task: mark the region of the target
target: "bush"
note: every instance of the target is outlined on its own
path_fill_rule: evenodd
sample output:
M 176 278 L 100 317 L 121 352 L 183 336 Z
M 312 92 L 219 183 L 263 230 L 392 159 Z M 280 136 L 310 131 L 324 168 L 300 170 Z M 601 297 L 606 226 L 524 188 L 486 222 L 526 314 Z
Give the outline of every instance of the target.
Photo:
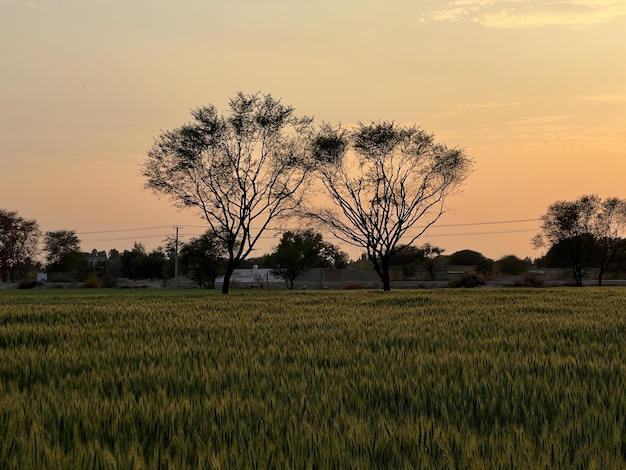
M 106 288 L 115 288 L 117 285 L 117 278 L 114 277 L 109 275 L 104 275 L 101 282 L 101 287 Z
M 99 280 L 96 274 L 92 273 L 87 276 L 87 277 L 82 286 L 82 287 L 87 288 L 96 288 L 100 286 Z
M 508 275 L 519 275 L 524 273 L 529 270 L 531 266 L 531 262 L 528 259 L 524 260 L 519 258 L 514 255 L 507 255 L 498 260 L 495 264 L 497 269 L 501 274 Z
M 459 279 L 453 281 L 448 284 L 448 287 L 457 288 L 472 288 L 480 286 L 486 284 L 476 273 L 472 272 L 465 275 Z
M 21 289 L 30 289 L 39 287 L 43 287 L 42 283 L 35 280 L 24 280 L 18 284 L 18 288 Z
M 455 265 L 476 266 L 479 262 L 485 258 L 481 253 L 472 250 L 466 249 L 465 250 L 461 250 L 454 253 L 449 257 L 448 262 L 450 264 Z
M 538 276 L 530 273 L 526 273 L 520 277 L 520 278 L 515 284 L 516 287 L 542 287 L 544 284 L 543 280 Z
M 487 276 L 493 272 L 494 265 L 494 261 L 488 258 L 483 258 L 476 264 L 475 268 L 477 273 Z

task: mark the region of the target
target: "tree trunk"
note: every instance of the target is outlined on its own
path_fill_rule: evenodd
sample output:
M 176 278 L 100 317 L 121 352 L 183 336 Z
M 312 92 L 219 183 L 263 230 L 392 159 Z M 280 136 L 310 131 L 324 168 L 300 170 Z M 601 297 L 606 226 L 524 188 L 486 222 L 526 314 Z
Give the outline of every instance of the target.
M 383 259 L 385 258 L 378 259 L 374 257 L 370 257 L 370 260 L 373 262 L 375 270 L 379 276 L 383 284 L 383 291 L 387 292 L 391 290 L 390 287 L 389 262 L 389 259 Z
M 222 294 L 228 294 L 229 292 L 230 285 L 230 281 L 235 269 L 236 265 L 231 259 L 227 263 L 222 289 Z
M 598 286 L 602 286 L 602 280 L 604 271 L 601 267 L 599 272 L 598 279 Z
M 1 281 L 4 283 L 8 282 L 8 271 L 7 267 L 5 263 L 1 263 L 0 266 Z
M 435 279 L 435 266 L 434 264 L 430 265 L 430 264 L 426 266 L 426 267 L 429 279 L 429 280 L 434 281 Z
M 573 269 L 573 273 L 575 281 L 577 287 L 582 287 L 582 283 L 583 275 L 582 269 L 578 266 L 574 266 Z
M 383 291 L 387 292 L 391 290 L 390 285 L 390 279 L 388 269 L 384 270 L 383 274 L 381 278 L 381 279 L 383 283 Z
M 390 275 L 389 271 L 390 257 L 385 257 L 381 260 L 382 274 L 381 279 L 383 283 L 383 291 L 387 292 L 391 290 L 390 283 Z

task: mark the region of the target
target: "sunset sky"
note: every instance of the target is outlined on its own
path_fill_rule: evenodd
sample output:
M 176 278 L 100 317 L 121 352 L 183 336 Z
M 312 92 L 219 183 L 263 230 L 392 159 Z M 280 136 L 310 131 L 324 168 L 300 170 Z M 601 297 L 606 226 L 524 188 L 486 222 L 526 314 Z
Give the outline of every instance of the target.
M 203 232 L 204 221 L 191 211 L 180 212 L 145 189 L 139 168 L 159 131 L 175 128 L 189 120 L 190 109 L 211 103 L 225 112 L 228 99 L 239 91 L 268 93 L 295 107 L 297 114 L 314 116 L 316 122 L 351 124 L 382 120 L 417 124 L 449 146 L 462 146 L 477 164 L 460 194 L 448 199 L 448 211 L 423 239 L 446 249 L 447 254 L 468 247 L 495 259 L 504 255 L 541 256 L 529 243 L 547 206 L 557 200 L 572 200 L 586 193 L 626 198 L 626 0 L 423 0 L 219 1 L 201 0 L 0 0 L 0 207 L 38 221 L 42 230 L 75 229 L 85 250 L 128 249 L 136 239 L 152 249 L 181 224 L 184 241 Z M 279 239 L 264 238 L 255 255 L 266 253 Z M 360 251 L 341 246 L 354 257 Z

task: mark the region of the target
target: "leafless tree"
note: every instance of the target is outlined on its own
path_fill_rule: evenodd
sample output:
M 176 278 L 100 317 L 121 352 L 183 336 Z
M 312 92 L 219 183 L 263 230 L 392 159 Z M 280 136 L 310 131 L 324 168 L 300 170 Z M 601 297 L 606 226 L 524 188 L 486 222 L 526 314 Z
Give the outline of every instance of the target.
M 192 111 L 193 121 L 172 131 L 162 132 L 155 142 L 142 169 L 142 173 L 147 179 L 146 187 L 158 194 L 168 196 L 178 207 L 192 207 L 199 210 L 209 225 L 209 231 L 223 243 L 228 255 L 222 292 L 228 294 L 232 273 L 251 252 L 272 221 L 286 215 L 291 215 L 300 202 L 310 168 L 309 149 L 311 118 L 295 116 L 293 107 L 285 106 L 270 95 L 245 95 L 240 92 L 230 102 L 228 115 L 220 115 L 212 104 Z
M 472 163 L 463 150 L 436 143 L 433 136 L 416 127 L 406 127 L 390 122 L 381 122 L 362 125 L 351 131 L 325 124 L 313 140 L 313 156 L 317 164 L 317 174 L 331 201 L 331 207 L 308 207 L 305 213 L 328 227 L 337 238 L 351 245 L 364 248 L 382 282 L 384 291 L 390 290 L 389 263 L 401 240 L 408 246 L 421 236 L 444 213 L 444 203 L 448 195 L 460 186 L 471 170 Z M 420 228 L 408 234 L 418 221 L 422 222 Z

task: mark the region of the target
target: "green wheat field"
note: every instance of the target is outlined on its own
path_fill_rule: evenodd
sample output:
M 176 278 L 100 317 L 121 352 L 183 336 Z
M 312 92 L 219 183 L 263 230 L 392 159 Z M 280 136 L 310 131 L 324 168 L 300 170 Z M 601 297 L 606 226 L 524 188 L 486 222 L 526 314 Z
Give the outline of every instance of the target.
M 86 290 L 64 291 L 0 291 L 0 469 L 55 468 L 89 469 L 384 468 L 402 469 L 493 468 L 626 468 L 626 290 L 618 288 L 517 289 L 358 291 L 236 291 L 227 296 L 205 291 Z

